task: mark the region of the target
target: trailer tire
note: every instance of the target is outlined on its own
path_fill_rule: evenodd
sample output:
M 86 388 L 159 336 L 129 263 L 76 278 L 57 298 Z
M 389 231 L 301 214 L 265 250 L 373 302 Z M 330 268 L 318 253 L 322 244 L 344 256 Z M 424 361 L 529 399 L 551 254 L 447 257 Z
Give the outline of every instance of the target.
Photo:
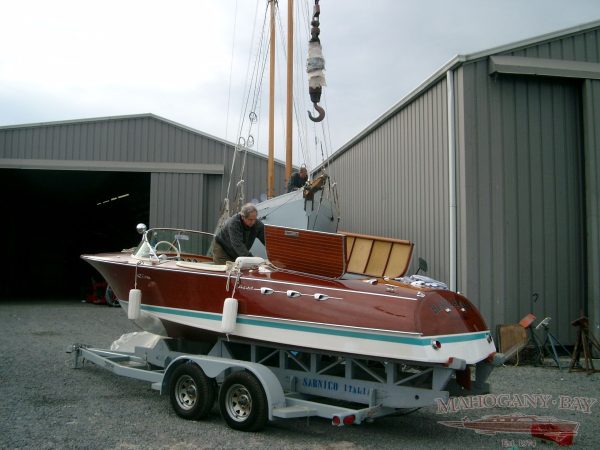
M 171 376 L 169 386 L 170 398 L 172 406 L 177 415 L 185 419 L 192 420 L 198 420 L 206 417 L 210 412 L 215 401 L 216 393 L 215 384 L 213 380 L 206 376 L 204 372 L 198 365 L 191 363 L 183 364 L 176 368 Z
M 221 414 L 229 427 L 241 431 L 257 431 L 263 428 L 266 424 L 268 420 L 268 404 L 265 392 L 259 380 L 251 373 L 244 371 L 240 371 L 229 375 L 224 381 L 219 392 L 219 405 Z

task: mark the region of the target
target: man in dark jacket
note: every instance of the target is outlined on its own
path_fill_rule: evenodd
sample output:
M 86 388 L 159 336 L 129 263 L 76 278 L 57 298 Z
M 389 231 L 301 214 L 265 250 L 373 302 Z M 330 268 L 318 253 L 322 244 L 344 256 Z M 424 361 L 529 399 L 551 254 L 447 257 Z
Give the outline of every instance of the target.
M 221 229 L 217 232 L 213 246 L 213 261 L 217 264 L 225 264 L 226 261 L 234 261 L 239 256 L 252 256 L 249 250 L 257 237 L 264 245 L 264 225 L 261 221 L 257 219 L 257 209 L 253 204 L 249 203 L 241 208 L 240 212 L 227 220 Z
M 306 167 L 302 166 L 299 171 L 292 174 L 288 183 L 288 187 L 287 192 L 290 192 L 302 188 L 308 179 L 308 176 Z

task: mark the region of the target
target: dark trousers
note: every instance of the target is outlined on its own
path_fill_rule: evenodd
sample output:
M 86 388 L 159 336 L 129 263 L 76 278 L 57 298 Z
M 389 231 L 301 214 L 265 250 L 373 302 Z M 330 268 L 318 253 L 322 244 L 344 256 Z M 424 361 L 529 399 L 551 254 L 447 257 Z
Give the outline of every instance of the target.
M 215 264 L 224 265 L 226 262 L 232 260 L 219 243 L 215 240 L 213 243 L 213 260 Z

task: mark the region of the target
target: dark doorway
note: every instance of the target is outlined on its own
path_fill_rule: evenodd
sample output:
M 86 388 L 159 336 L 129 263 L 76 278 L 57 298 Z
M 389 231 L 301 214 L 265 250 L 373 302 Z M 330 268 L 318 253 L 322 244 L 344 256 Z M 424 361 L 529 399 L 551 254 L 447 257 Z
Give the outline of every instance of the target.
M 0 270 L 2 281 L 0 285 L 0 298 L 85 298 L 86 291 L 91 288 L 92 277 L 100 277 L 89 265 L 80 259 L 80 254 L 119 250 L 135 246 L 139 239 L 134 227 L 140 222 L 148 223 L 149 211 L 150 174 L 144 173 L 2 169 L 0 173 L 0 190 L 4 193 L 3 218 L 0 222 L 1 235 L 4 241 Z

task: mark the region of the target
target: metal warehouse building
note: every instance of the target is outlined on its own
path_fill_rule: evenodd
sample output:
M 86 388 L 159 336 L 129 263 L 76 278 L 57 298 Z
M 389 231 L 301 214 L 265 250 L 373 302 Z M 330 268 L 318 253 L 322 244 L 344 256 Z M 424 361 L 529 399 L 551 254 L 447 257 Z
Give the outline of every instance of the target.
M 143 222 L 153 227 L 168 226 L 214 231 L 219 214 L 220 203 L 226 193 L 234 150 L 233 144 L 151 114 L 0 127 L 0 184 L 3 194 L 3 215 L 1 222 L 4 252 L 12 258 L 1 258 L 0 297 L 20 295 L 29 296 L 78 295 L 90 285 L 90 278 L 95 273 L 78 255 L 132 247 L 140 240 L 135 230 L 136 223 Z M 247 200 L 260 198 L 267 188 L 267 158 L 248 150 L 245 169 L 246 178 L 245 189 Z M 275 187 L 284 193 L 284 164 L 275 162 Z
M 575 335 L 571 322 L 585 312 L 596 335 L 600 326 L 600 21 L 475 54 L 456 57 L 330 158 L 330 173 L 338 184 L 343 215 L 341 227 L 351 231 L 409 239 L 416 243 L 415 254 L 429 260 L 429 275 L 447 282 L 477 304 L 489 325 L 518 322 L 526 313 L 552 318 L 550 329 L 563 344 L 574 343 Z M 360 172 L 361 184 L 353 181 Z

